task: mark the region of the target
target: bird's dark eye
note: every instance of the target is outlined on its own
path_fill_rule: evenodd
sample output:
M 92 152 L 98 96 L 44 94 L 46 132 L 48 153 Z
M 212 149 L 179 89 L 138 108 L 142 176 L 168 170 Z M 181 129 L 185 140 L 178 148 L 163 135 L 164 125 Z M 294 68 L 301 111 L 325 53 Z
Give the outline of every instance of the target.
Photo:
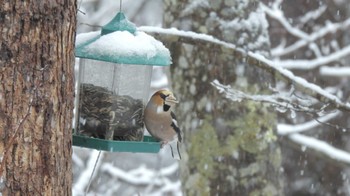
M 165 100 L 167 96 L 168 97 L 170 95 L 166 95 L 162 93 L 160 93 L 160 97 Z

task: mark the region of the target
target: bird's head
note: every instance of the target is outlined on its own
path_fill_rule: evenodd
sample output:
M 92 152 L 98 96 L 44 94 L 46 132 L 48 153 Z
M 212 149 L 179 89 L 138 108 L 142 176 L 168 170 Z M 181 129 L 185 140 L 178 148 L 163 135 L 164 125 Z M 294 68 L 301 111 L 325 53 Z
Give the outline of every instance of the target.
M 171 107 L 178 103 L 178 102 L 174 95 L 171 91 L 167 90 L 160 90 L 158 91 L 152 95 L 151 100 L 152 101 L 158 106 L 160 106 L 164 108 L 164 111 L 168 111 L 170 108 Z

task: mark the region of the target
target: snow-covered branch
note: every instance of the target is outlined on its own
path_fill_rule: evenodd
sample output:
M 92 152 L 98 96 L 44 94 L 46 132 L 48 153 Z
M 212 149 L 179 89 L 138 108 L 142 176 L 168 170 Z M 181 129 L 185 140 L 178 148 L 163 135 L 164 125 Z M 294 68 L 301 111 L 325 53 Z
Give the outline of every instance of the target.
M 326 142 L 320 140 L 306 135 L 300 134 L 300 132 L 308 131 L 313 129 L 323 124 L 328 124 L 327 122 L 339 116 L 342 112 L 335 112 L 326 115 L 317 119 L 301 124 L 296 125 L 278 124 L 277 129 L 277 133 L 280 135 L 287 135 L 288 139 L 297 144 L 302 146 L 302 150 L 308 148 L 320 153 L 329 158 L 343 163 L 350 164 L 350 153 L 340 149 L 334 147 Z
M 302 124 L 296 125 L 278 124 L 277 131 L 279 135 L 287 135 L 290 140 L 300 145 L 307 147 L 323 154 L 327 156 L 332 159 L 350 164 L 350 153 L 344 151 L 336 148 L 323 141 L 314 138 L 299 134 L 301 132 L 308 131 L 330 120 L 335 118 L 341 114 L 340 111 L 328 114 L 319 118 Z M 291 99 L 286 96 L 283 96 L 283 94 L 269 95 L 250 95 L 240 91 L 233 89 L 229 86 L 222 85 L 216 80 L 210 83 L 217 88 L 219 92 L 224 93 L 227 98 L 233 101 L 239 101 L 246 100 L 269 103 L 275 106 L 279 107 L 283 107 L 292 110 L 300 110 L 300 108 L 308 112 L 311 111 L 306 106 L 302 106 L 297 104 L 291 103 Z
M 321 153 L 326 156 L 330 158 L 346 164 L 350 165 L 350 153 L 346 151 L 336 148 L 332 146 L 326 142 L 319 140 L 315 138 L 296 133 L 289 135 L 289 139 L 294 142 L 304 147 L 306 147 Z
M 318 126 L 322 123 L 324 123 L 330 120 L 335 118 L 341 114 L 341 112 L 334 112 L 321 117 L 316 120 L 317 119 L 301 124 L 294 125 L 282 124 L 278 124 L 277 126 L 278 134 L 280 135 L 284 135 L 301 132 L 308 131 Z
M 305 40 L 310 41 L 309 35 L 299 29 L 292 26 L 285 17 L 283 11 L 278 8 L 271 9 L 262 3 L 260 4 L 263 11 L 269 16 L 275 19 L 279 22 L 281 23 L 281 24 L 290 34 Z
M 234 89 L 230 86 L 221 84 L 217 79 L 210 83 L 219 90 L 219 92 L 224 94 L 226 98 L 236 102 L 240 102 L 246 100 L 271 104 L 276 110 L 284 113 L 287 110 L 301 112 L 316 113 L 322 110 L 322 108 L 311 108 L 311 101 L 306 105 L 302 105 L 303 99 L 302 101 L 300 97 L 294 96 L 293 92 L 283 93 L 281 92 L 269 95 L 251 95 L 238 90 Z
M 349 45 L 329 55 L 316 58 L 317 59 L 309 60 L 289 60 L 275 61 L 275 63 L 282 67 L 289 69 L 297 69 L 306 70 L 313 69 L 320 66 L 329 64 L 330 63 L 338 61 L 343 58 L 346 57 L 350 56 L 350 45 Z
M 101 156 L 99 160 L 96 159 L 100 156 L 99 155 L 100 151 L 94 150 L 90 156 L 88 161 L 86 169 L 84 170 L 77 181 L 74 185 L 73 190 L 73 195 L 83 195 L 83 194 L 85 191 L 86 187 L 88 187 L 90 178 L 94 178 L 96 176 L 96 172 L 94 172 L 93 176 L 91 176 L 94 170 L 94 168 L 96 169 L 97 171 L 101 164 L 101 160 L 103 159 L 103 153 L 101 153 Z M 97 163 L 96 168 L 95 167 L 95 163 L 96 165 Z
M 160 169 L 159 171 L 151 169 L 149 169 L 143 165 L 136 169 L 129 171 L 125 171 L 118 168 L 109 163 L 104 163 L 100 170 L 107 173 L 112 176 L 112 177 L 128 183 L 129 184 L 141 186 L 145 186 L 149 187 L 144 192 L 145 195 L 166 195 L 170 193 L 174 194 L 178 193 L 179 195 L 181 188 L 181 182 L 177 180 L 178 181 L 172 181 L 168 178 L 178 171 L 178 164 L 176 163 L 164 168 Z M 152 187 L 154 186 L 158 187 L 156 192 L 152 192 Z
M 299 23 L 298 26 L 302 26 L 307 23 L 318 18 L 326 11 L 327 7 L 326 5 L 321 5 L 320 7 L 315 10 L 314 10 L 307 12 L 303 17 L 302 15 L 299 19 Z
M 332 67 L 324 66 L 320 68 L 320 74 L 324 76 L 341 77 L 350 77 L 350 67 Z
M 227 48 L 232 50 L 232 54 L 234 55 L 236 59 L 240 59 L 244 60 L 251 65 L 260 67 L 278 77 L 277 79 L 281 79 L 286 81 L 295 85 L 296 89 L 310 96 L 315 98 L 324 103 L 330 103 L 334 108 L 339 109 L 345 111 L 350 111 L 350 104 L 342 102 L 339 98 L 331 94 L 324 90 L 319 86 L 315 84 L 311 83 L 300 77 L 296 76 L 290 71 L 286 69 L 281 67 L 278 63 L 274 62 L 259 54 L 252 52 L 246 52 L 243 48 L 238 48 L 233 44 L 223 41 L 213 37 L 206 34 L 199 34 L 194 32 L 190 32 L 179 30 L 174 28 L 168 29 L 157 27 L 150 27 L 144 26 L 137 29 L 143 31 L 150 33 L 158 34 L 160 38 L 166 41 L 171 42 L 178 42 L 202 44 L 212 44 L 216 46 Z
M 271 50 L 271 55 L 274 57 L 278 57 L 289 54 L 301 48 L 306 46 L 312 42 L 314 42 L 319 39 L 330 33 L 332 33 L 349 28 L 350 26 L 350 18 L 340 23 L 330 23 L 325 26 L 317 31 L 310 34 L 308 40 L 302 39 L 300 39 L 294 43 L 287 47 L 278 47 L 274 49 Z
M 267 59 L 263 56 L 259 54 L 251 53 L 253 52 L 248 52 L 249 56 L 254 58 L 254 61 L 258 61 L 257 65 L 267 70 L 270 70 L 274 75 L 278 74 L 282 76 L 282 78 L 287 80 L 295 85 L 297 89 L 315 98 L 324 103 L 328 103 L 332 104 L 334 108 L 345 111 L 350 111 L 350 103 L 346 102 L 343 102 L 336 96 L 327 92 L 327 91 L 323 89 L 319 86 L 315 84 L 311 83 L 307 81 L 303 78 L 296 76 L 290 71 L 279 66 L 279 65 L 272 61 Z
M 73 191 L 73 195 L 78 196 L 88 194 L 86 195 L 100 193 L 104 195 L 114 195 L 119 192 L 122 195 L 132 195 L 135 193 L 135 189 L 145 195 L 181 195 L 181 182 L 176 178 L 174 178 L 177 174 L 180 165 L 176 162 L 168 166 L 160 168 L 149 168 L 142 164 L 137 166 L 137 168 L 127 171 L 120 168 L 109 162 L 103 162 L 103 156 L 107 159 L 110 154 L 101 153 L 100 160 L 96 162 L 100 151 L 93 150 L 87 161 L 86 165 L 83 164 L 80 168 L 86 167 L 81 173 L 74 184 Z M 102 187 L 109 186 L 109 183 L 100 183 L 101 179 L 107 177 L 112 180 L 113 187 L 107 190 Z M 89 192 L 87 190 L 91 178 L 92 180 L 92 185 Z M 80 157 L 76 157 L 75 162 L 81 163 Z M 92 177 L 92 173 L 94 173 Z
M 173 174 L 178 171 L 178 165 L 177 163 L 161 169 L 159 171 L 155 171 L 151 169 L 146 168 L 143 164 L 139 168 L 129 171 L 125 171 L 113 166 L 114 165 L 105 162 L 101 168 L 101 171 L 104 172 L 108 173 L 114 177 L 133 185 L 147 185 L 151 183 L 153 183 L 158 186 L 160 186 L 164 184 L 164 183 L 163 179 L 160 179 L 156 177 L 156 175 L 165 176 L 169 176 Z
M 338 23 L 327 23 L 325 26 L 310 34 L 303 31 L 298 28 L 292 26 L 279 8 L 275 6 L 273 6 L 270 8 L 262 3 L 260 4 L 263 10 L 269 16 L 274 19 L 278 21 L 284 28 L 287 32 L 296 37 L 300 39 L 294 43 L 286 48 L 282 47 L 277 47 L 270 52 L 273 57 L 279 57 L 293 52 L 312 43 L 330 33 L 334 33 L 340 30 L 347 30 L 350 26 L 350 18 L 342 22 Z M 314 12 L 310 12 L 303 20 L 309 19 L 311 17 L 320 17 L 318 16 L 326 10 L 326 6 L 322 6 Z M 328 58 L 325 57 L 322 61 L 331 62 L 337 59 L 331 58 L 337 56 L 340 54 L 330 54 Z M 346 54 L 340 56 L 341 58 L 347 55 L 349 55 L 349 51 L 342 52 L 338 52 Z M 311 69 L 319 65 L 312 65 L 303 69 Z M 300 68 L 300 66 L 290 67 L 293 68 Z M 298 63 L 303 63 L 302 61 Z M 310 63 L 315 63 L 314 61 Z
M 140 26 L 142 27 L 138 27 L 138 30 L 148 33 L 158 34 L 164 36 L 162 38 L 171 42 L 181 41 L 187 43 L 196 43 L 194 42 L 210 43 L 225 46 L 225 47 L 234 49 L 242 53 L 245 53 L 245 50 L 241 48 L 237 48 L 234 44 L 223 41 L 213 37 L 213 36 L 206 34 L 198 33 L 190 31 L 185 31 L 174 28 L 170 28 L 170 29 L 160 27 L 148 26 Z

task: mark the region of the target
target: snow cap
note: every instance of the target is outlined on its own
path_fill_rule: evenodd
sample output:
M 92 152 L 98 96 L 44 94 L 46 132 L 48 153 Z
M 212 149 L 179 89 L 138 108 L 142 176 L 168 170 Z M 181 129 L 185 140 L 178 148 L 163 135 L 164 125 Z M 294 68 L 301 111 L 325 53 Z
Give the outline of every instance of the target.
M 123 13 L 119 12 L 109 23 L 103 26 L 101 31 L 78 34 L 76 40 L 76 49 L 75 53 L 77 57 L 104 61 L 122 64 L 154 65 L 163 66 L 169 66 L 171 63 L 171 58 L 169 50 L 159 41 L 143 32 L 137 30 L 135 25 L 126 19 Z

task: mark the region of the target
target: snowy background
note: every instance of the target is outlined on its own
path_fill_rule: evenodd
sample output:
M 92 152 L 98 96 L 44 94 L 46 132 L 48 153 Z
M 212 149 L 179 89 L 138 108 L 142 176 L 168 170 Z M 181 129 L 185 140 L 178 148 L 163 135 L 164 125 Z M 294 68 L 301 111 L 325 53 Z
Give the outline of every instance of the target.
M 212 84 L 229 99 L 236 102 L 246 100 L 269 103 L 275 106 L 279 116 L 277 129 L 283 150 L 284 157 L 283 166 L 280 170 L 285 173 L 286 186 L 286 192 L 315 194 L 326 190 L 339 195 L 350 195 L 350 152 L 349 133 L 350 121 L 348 117 L 350 105 L 347 101 L 349 96 L 350 60 L 350 5 L 347 0 L 325 1 L 315 1 L 307 5 L 301 2 L 299 6 L 291 5 L 293 1 L 285 2 L 277 1 L 265 1 L 260 5 L 263 12 L 267 15 L 271 42 L 271 58 L 266 58 L 259 53 L 247 52 L 248 56 L 263 62 L 265 66 L 278 73 L 293 85 L 278 82 L 275 89 L 276 94 L 268 96 L 253 95 L 235 90 L 214 80 Z M 96 171 L 87 195 L 181 195 L 180 170 L 179 163 L 171 157 L 169 147 L 165 147 L 159 154 L 125 153 L 102 153 L 97 164 Z M 210 36 L 173 29 L 161 29 L 162 19 L 162 0 L 141 0 L 137 1 L 123 0 L 122 10 L 129 20 L 146 32 L 155 32 L 193 38 L 197 40 L 213 42 L 224 45 L 229 48 L 237 47 Z M 119 1 L 111 0 L 98 1 L 94 0 L 79 1 L 78 26 L 77 33 L 95 31 L 112 19 L 120 8 Z M 73 162 L 74 176 L 73 195 L 84 195 L 88 186 L 89 180 L 98 155 L 98 151 L 74 147 Z M 167 76 L 168 70 L 162 68 L 154 67 L 150 94 L 158 89 L 170 87 L 170 82 Z M 326 103 L 334 104 L 340 107 L 329 109 L 319 105 L 317 100 L 312 97 L 323 97 Z M 191 4 L 192 8 L 205 5 L 206 0 L 198 0 Z M 300 94 L 296 89 L 307 92 L 305 96 Z M 326 161 L 318 162 L 321 156 Z M 232 21 L 236 26 L 240 23 L 236 21 Z M 320 171 L 324 171 L 324 175 L 319 175 Z

